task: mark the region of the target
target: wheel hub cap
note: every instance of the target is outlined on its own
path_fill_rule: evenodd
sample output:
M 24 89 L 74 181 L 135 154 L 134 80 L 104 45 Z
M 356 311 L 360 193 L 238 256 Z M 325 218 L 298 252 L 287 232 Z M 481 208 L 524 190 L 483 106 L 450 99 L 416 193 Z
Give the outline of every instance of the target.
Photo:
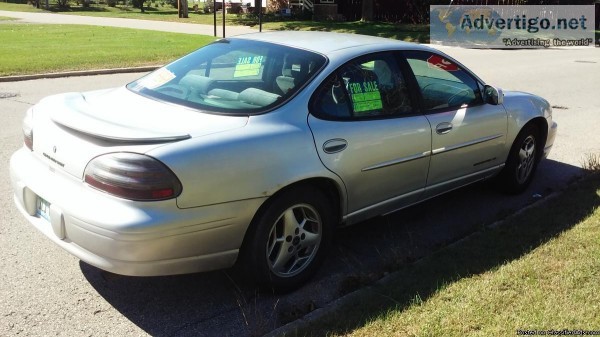
M 290 277 L 296 275 L 308 267 L 316 255 L 322 238 L 322 231 L 321 220 L 317 212 L 312 206 L 304 204 L 299 204 L 291 207 L 284 211 L 272 227 L 269 236 L 266 249 L 267 261 L 272 272 L 278 276 L 283 277 Z
M 517 179 L 519 183 L 524 183 L 528 179 L 532 172 L 535 161 L 536 152 L 535 151 L 535 140 L 533 136 L 528 136 L 523 142 L 520 149 L 519 154 L 519 163 L 517 167 L 516 173 Z

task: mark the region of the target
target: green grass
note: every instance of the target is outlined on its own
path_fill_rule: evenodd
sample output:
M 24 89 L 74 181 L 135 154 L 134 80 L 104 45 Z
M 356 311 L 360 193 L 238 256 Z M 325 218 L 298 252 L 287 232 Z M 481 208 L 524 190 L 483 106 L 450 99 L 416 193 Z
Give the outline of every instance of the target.
M 263 30 L 309 30 L 343 32 L 386 37 L 400 40 L 425 43 L 429 42 L 429 25 L 419 25 L 384 23 L 342 22 L 324 21 L 320 22 L 306 21 L 299 21 L 277 18 L 270 15 L 264 17 Z M 153 20 L 204 24 L 213 24 L 214 20 L 213 14 L 196 13 L 190 10 L 188 19 L 179 18 L 176 9 L 169 5 L 147 8 L 144 14 L 139 9 L 128 6 L 109 7 L 104 5 L 93 5 L 87 8 L 81 6 L 71 5 L 70 8 L 60 9 L 53 5 L 50 10 L 64 14 L 69 14 L 89 16 L 114 17 Z M 254 26 L 258 25 L 258 20 L 244 15 L 226 14 L 226 25 L 241 25 Z M 29 5 L 21 5 L 6 3 L 0 3 L 0 10 L 44 12 Z M 222 15 L 217 14 L 217 24 L 222 24 Z
M 338 310 L 298 330 L 293 334 L 317 336 L 323 335 L 376 336 L 516 336 L 518 329 L 546 330 L 579 329 L 600 331 L 600 173 L 595 173 L 569 188 L 561 195 L 510 219 L 499 227 L 485 229 L 393 274 L 384 285 L 376 285 L 356 294 Z
M 214 40 L 214 38 L 209 36 L 182 34 L 107 27 L 64 25 L 7 24 L 0 25 L 0 40 L 2 44 L 0 51 L 0 76 L 56 72 L 62 71 L 141 66 L 162 64 L 184 55 Z
M 94 4 L 87 8 L 73 4 L 68 8 L 59 8 L 51 4 L 50 11 L 62 14 L 66 14 L 86 16 L 126 18 L 187 23 L 208 24 L 212 25 L 214 21 L 213 14 L 195 13 L 191 8 L 189 11 L 189 18 L 179 18 L 177 9 L 167 4 L 158 7 L 145 7 L 145 12 L 141 13 L 140 9 L 129 6 L 121 6 L 111 7 L 104 5 L 98 5 Z M 42 9 L 38 9 L 30 5 L 6 3 L 0 2 L 0 10 L 10 11 L 33 12 L 48 12 Z M 226 14 L 226 23 L 230 25 L 236 24 L 239 22 L 237 14 Z M 217 23 L 222 23 L 222 14 L 217 14 Z M 147 1 L 146 6 L 151 2 Z
M 159 8 L 146 8 L 144 13 L 141 13 L 139 9 L 131 7 L 121 6 L 114 7 L 102 6 L 98 6 L 88 8 L 76 7 L 72 7 L 68 10 L 61 10 L 59 14 L 69 14 L 86 16 L 111 17 L 163 21 L 202 24 L 207 24 L 211 25 L 215 22 L 213 14 L 195 13 L 190 9 L 188 18 L 179 18 L 177 10 L 171 6 L 167 6 Z M 226 14 L 226 24 L 233 25 L 237 15 L 231 14 Z M 222 14 L 217 14 L 217 23 L 222 23 Z
M 9 3 L 5 2 L 0 2 L 0 10 L 9 11 L 31 12 L 45 12 L 44 10 L 38 9 L 30 5 L 22 4 Z
M 274 30 L 298 30 L 321 31 L 328 31 L 359 34 L 385 37 L 405 41 L 424 43 L 429 43 L 429 25 L 398 24 L 386 23 L 346 22 L 341 22 L 325 21 L 321 22 L 305 21 L 283 21 L 281 22 L 267 22 L 263 24 L 263 29 Z M 241 23 L 244 20 L 237 20 Z
M 266 16 L 263 23 L 263 28 L 267 30 L 310 30 L 344 32 L 386 37 L 400 40 L 423 43 L 429 43 L 429 25 L 395 24 L 389 23 L 341 22 L 325 21 L 321 22 L 305 21 L 297 21 Z M 61 9 L 52 4 L 56 2 L 51 0 L 51 11 L 67 14 L 90 16 L 113 17 L 166 21 L 205 24 L 213 24 L 213 14 L 196 13 L 190 8 L 189 18 L 178 18 L 177 9 L 167 4 L 163 5 L 158 0 L 153 4 L 147 0 L 144 14 L 139 9 L 128 6 L 121 6 L 111 7 L 104 5 L 94 4 L 87 8 L 73 4 L 68 8 Z M 226 25 L 244 25 L 253 26 L 258 25 L 257 19 L 241 15 L 226 14 Z M 35 12 L 46 12 L 30 5 L 6 3 L 0 2 L 0 10 Z M 217 24 L 222 24 L 222 14 L 217 14 Z M 600 37 L 600 31 L 595 30 L 596 42 Z

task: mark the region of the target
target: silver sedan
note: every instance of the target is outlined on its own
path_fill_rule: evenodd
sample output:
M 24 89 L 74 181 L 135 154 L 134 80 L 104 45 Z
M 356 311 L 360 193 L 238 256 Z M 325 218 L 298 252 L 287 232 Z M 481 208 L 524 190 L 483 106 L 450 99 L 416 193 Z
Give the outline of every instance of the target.
M 268 32 L 218 40 L 121 88 L 46 97 L 27 112 L 23 125 L 24 146 L 11 157 L 10 168 L 16 206 L 31 223 L 55 243 L 91 265 L 114 273 L 141 276 L 189 273 L 229 267 L 238 262 L 262 285 L 282 290 L 294 288 L 306 281 L 319 268 L 338 225 L 349 225 L 377 215 L 392 212 L 468 184 L 495 177 L 509 193 L 522 192 L 532 180 L 539 161 L 550 152 L 557 130 L 548 101 L 524 92 L 505 92 L 484 82 L 456 60 L 430 47 L 374 37 L 316 32 Z

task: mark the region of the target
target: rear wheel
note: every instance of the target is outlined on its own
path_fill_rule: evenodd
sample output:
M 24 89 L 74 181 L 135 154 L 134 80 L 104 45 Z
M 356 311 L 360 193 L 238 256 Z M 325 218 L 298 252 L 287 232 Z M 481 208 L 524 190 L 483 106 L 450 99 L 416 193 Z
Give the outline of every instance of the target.
M 505 166 L 499 178 L 503 188 L 510 193 L 519 193 L 525 190 L 531 182 L 535 173 L 540 158 L 541 144 L 538 128 L 532 124 L 525 127 L 519 134 L 514 142 L 510 152 Z
M 252 224 L 246 244 L 241 254 L 249 271 L 261 285 L 280 291 L 290 290 L 303 284 L 316 272 L 321 263 L 330 244 L 334 219 L 330 202 L 320 190 L 306 187 L 298 187 L 275 196 L 257 216 Z

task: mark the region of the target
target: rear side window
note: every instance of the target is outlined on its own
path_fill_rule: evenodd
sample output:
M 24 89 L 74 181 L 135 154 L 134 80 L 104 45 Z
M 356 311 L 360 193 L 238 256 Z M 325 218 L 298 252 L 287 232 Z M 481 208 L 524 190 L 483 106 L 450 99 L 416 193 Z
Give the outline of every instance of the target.
M 325 119 L 337 119 L 346 120 L 393 117 L 412 113 L 413 110 L 408 89 L 405 81 L 399 70 L 394 55 L 387 53 L 380 53 L 359 58 L 342 66 L 326 79 L 313 97 L 311 104 L 311 113 L 317 117 Z
M 469 105 L 478 104 L 482 102 L 479 86 L 476 80 L 459 66 L 450 60 L 440 55 L 428 52 L 416 51 L 403 52 L 418 84 L 423 100 L 423 107 L 425 111 L 430 111 L 456 109 Z

